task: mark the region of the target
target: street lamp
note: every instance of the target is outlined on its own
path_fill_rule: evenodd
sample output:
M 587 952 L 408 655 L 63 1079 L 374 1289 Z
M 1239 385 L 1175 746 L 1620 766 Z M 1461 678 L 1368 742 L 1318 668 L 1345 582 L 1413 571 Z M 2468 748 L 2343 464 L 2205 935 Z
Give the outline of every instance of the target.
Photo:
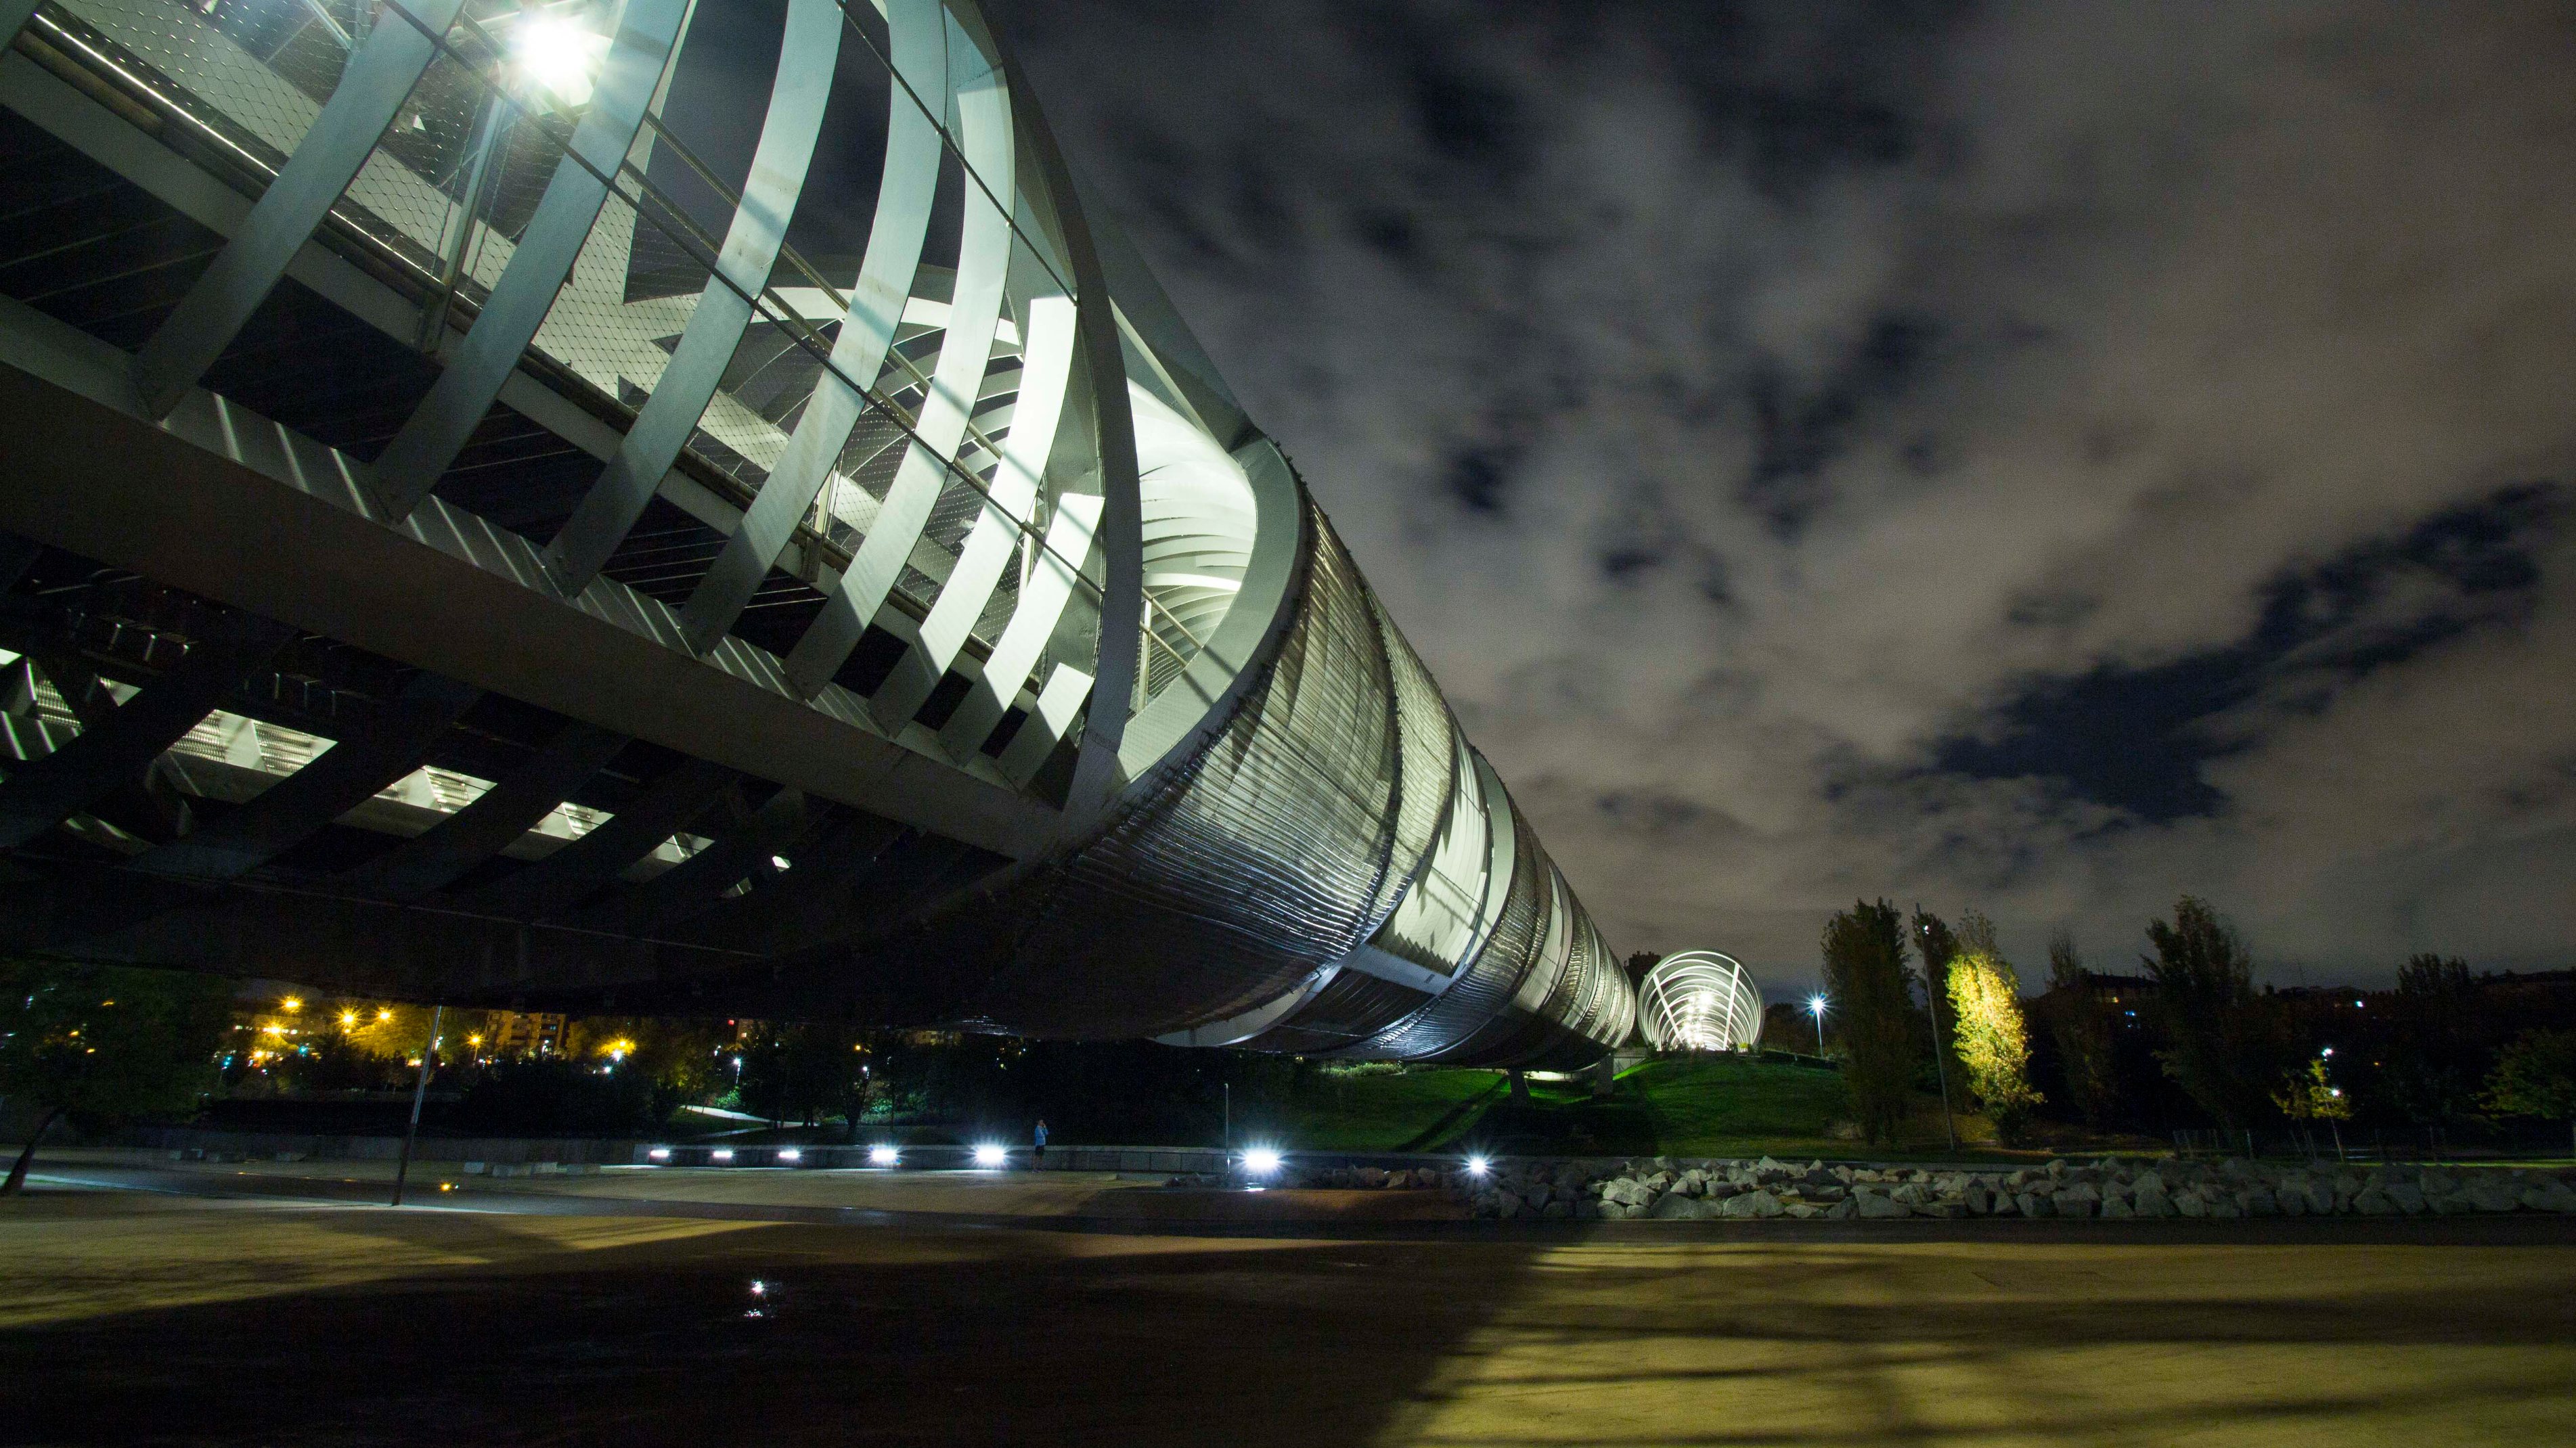
M 1824 1042 L 1822 1032 L 1822 1019 L 1826 1011 L 1828 1002 L 1825 996 L 1820 994 L 1809 997 L 1808 1008 L 1814 1019 L 1817 1036 L 1819 1057 L 1824 1054 Z

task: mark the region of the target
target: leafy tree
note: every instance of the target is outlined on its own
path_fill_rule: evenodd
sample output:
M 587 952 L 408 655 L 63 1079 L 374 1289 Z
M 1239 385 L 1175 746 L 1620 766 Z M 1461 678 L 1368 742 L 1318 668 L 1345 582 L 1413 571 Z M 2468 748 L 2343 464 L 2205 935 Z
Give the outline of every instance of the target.
M 113 1126 L 140 1117 L 191 1110 L 215 1079 L 214 1055 L 230 1022 L 230 983 L 209 976 L 79 963 L 0 961 L 0 1094 L 32 1101 L 45 1113 L 11 1167 L 0 1195 L 21 1191 L 39 1140 L 66 1114 L 85 1131 Z
M 1846 1079 L 1863 1131 L 1872 1142 L 1891 1142 L 1905 1118 L 1918 1053 L 1903 920 L 1894 906 L 1883 899 L 1875 904 L 1856 902 L 1854 911 L 1837 913 L 1823 930 L 1822 947 L 1827 990 L 1840 1020 Z
M 655 1125 L 666 1121 L 683 1105 L 708 1103 L 733 1084 L 728 1052 L 718 1049 L 733 1042 L 736 1032 L 720 1020 L 631 1017 L 585 1017 L 568 1029 L 579 1059 L 595 1064 L 606 1062 L 615 1074 L 649 1083 L 647 1115 Z
M 604 1070 L 600 1065 L 552 1054 L 501 1061 L 479 1075 L 457 1106 L 457 1120 L 473 1131 L 544 1136 L 611 1134 L 651 1129 L 651 1085 L 641 1074 Z
M 2337 1145 L 2340 1151 L 2339 1122 L 2351 1119 L 2353 1110 L 2350 1098 L 2333 1083 L 2328 1068 L 2326 1054 L 2321 1052 L 2284 1072 L 2272 1095 L 2275 1105 L 2296 1124 L 2324 1121 L 2336 1132 Z
M 2526 1031 L 2500 1052 L 2486 1083 L 2485 1104 L 2499 1113 L 2569 1121 L 2572 1149 L 2576 1149 L 2576 1031 Z
M 2028 1073 L 2030 1047 L 2016 973 L 1997 948 L 1991 921 L 1972 911 L 1963 921 L 1947 974 L 1958 1055 L 1969 1091 L 1992 1120 L 2004 1145 L 2015 1143 L 2033 1108 L 2044 1100 L 2030 1084 Z
M 864 1042 L 850 1029 L 810 1023 L 765 1027 L 744 1046 L 740 1096 L 743 1108 L 772 1121 L 793 1121 L 812 1126 L 832 1113 L 855 1117 L 864 1111 Z
M 2233 1133 L 2267 1113 L 2276 1050 L 2251 980 L 2251 958 L 2241 940 L 2204 901 L 2186 895 L 2178 900 L 2173 923 L 2151 921 L 2146 931 L 2157 953 L 2143 961 L 2158 988 L 2153 1007 L 2168 1043 L 2158 1056 L 2164 1071 L 2223 1128 Z
M 2050 989 L 2044 1006 L 2070 1101 L 2089 1128 L 2101 1130 L 2116 1103 L 2118 1082 L 2111 1022 L 2107 1008 L 2095 995 L 2072 936 L 2061 929 L 2050 941 Z
M 2418 952 L 2399 968 L 2393 1024 L 2389 1028 L 2377 1095 L 2408 1120 L 2420 1126 L 2443 1126 L 2473 1109 L 2480 1064 L 2474 1029 L 2473 987 L 2465 961 Z

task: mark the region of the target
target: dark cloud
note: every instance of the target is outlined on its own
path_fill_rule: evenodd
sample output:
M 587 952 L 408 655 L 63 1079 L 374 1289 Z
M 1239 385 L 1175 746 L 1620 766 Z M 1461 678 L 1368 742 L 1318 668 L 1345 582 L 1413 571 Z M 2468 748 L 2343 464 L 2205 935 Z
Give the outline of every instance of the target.
M 1617 946 L 1721 945 L 1786 981 L 1810 973 L 1821 916 L 1862 894 L 1989 910 L 2027 958 L 2056 925 L 2116 961 L 2180 889 L 2217 899 L 2276 965 L 2371 979 L 2418 947 L 2504 964 L 2566 963 L 2576 903 L 2576 680 L 2576 406 L 2563 359 L 2576 308 L 2576 34 L 2563 5 L 1614 3 L 1285 0 L 1230 8 L 1055 0 L 1007 12 L 1052 117 L 1257 417 L 1282 440 Z
M 2249 747 L 2262 733 L 2238 721 L 2235 712 L 2269 695 L 2278 707 L 2323 713 L 2353 680 L 2376 670 L 2398 667 L 2476 627 L 2527 623 L 2541 577 L 2532 550 L 2549 537 L 2560 514 L 2560 488 L 2514 485 L 2475 503 L 2445 508 L 2396 536 L 2356 544 L 2327 562 L 2272 583 L 2253 631 L 2237 643 L 2148 666 L 2100 665 L 2076 677 L 2046 676 L 1992 711 L 1984 736 L 1944 740 L 1935 746 L 1932 769 L 1975 779 L 2039 777 L 2152 824 L 2222 812 L 2229 798 L 2207 781 L 2202 765 Z M 2046 615 L 2017 607 L 2011 619 L 2047 625 Z

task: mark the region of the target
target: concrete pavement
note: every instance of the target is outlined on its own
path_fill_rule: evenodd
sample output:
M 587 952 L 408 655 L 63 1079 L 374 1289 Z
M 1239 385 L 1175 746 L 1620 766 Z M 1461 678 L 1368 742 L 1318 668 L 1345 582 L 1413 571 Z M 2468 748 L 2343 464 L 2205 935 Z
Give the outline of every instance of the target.
M 779 1222 L 704 1200 L 688 1215 L 653 1214 L 646 1199 L 564 1196 L 580 1180 L 538 1194 L 450 1193 L 403 1212 L 296 1197 L 46 1190 L 0 1209 L 0 1441 L 63 1443 L 708 1443 L 1529 1444 L 1619 1443 L 2550 1444 L 2576 1439 L 2576 1246 L 2463 1226 L 2419 1242 L 2200 1236 L 2108 1240 L 1914 1233 L 1854 1237 L 1497 1232 L 1488 1224 L 1326 1224 L 1291 1237 L 1100 1225 L 1096 1218 L 909 1213 Z

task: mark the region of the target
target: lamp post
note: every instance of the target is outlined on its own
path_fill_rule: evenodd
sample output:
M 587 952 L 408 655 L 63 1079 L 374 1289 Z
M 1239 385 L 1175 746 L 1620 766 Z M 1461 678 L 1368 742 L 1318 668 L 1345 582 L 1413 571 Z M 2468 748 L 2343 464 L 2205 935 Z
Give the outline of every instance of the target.
M 441 1025 L 443 1021 L 443 1003 L 435 1006 L 428 1036 L 423 1048 L 407 1132 L 402 1146 L 390 1203 L 394 1208 L 402 1205 L 409 1163 L 412 1157 L 424 1100 L 426 1084 L 430 1076 Z
M 1822 1018 L 1826 1011 L 1827 1001 L 1825 996 L 1820 994 L 1811 996 L 1807 1006 L 1814 1020 L 1818 1044 L 1818 1054 L 1821 1058 L 1825 1052 L 1822 1030 Z

